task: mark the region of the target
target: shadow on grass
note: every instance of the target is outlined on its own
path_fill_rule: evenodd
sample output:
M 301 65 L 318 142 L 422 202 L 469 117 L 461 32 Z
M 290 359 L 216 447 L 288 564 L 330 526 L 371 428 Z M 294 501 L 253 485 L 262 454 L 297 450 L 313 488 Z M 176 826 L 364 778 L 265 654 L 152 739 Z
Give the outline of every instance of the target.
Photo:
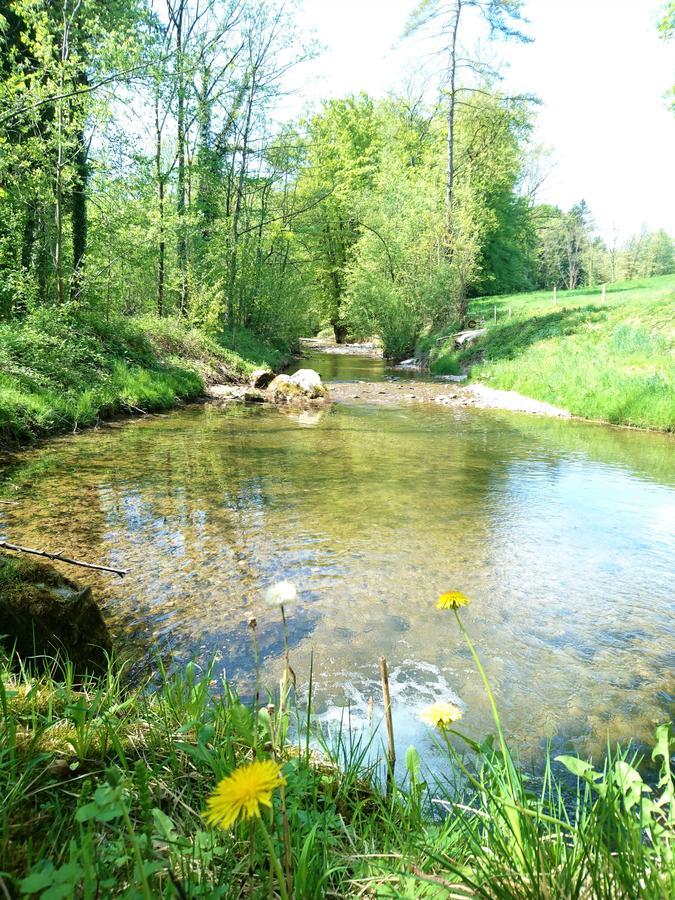
M 491 327 L 481 341 L 457 353 L 457 359 L 463 362 L 471 362 L 479 356 L 484 359 L 493 361 L 507 359 L 514 359 L 523 353 L 532 345 L 540 341 L 571 335 L 587 324 L 600 322 L 607 318 L 608 310 L 605 306 L 588 306 L 573 308 L 561 308 L 551 312 L 524 320 L 511 319 Z

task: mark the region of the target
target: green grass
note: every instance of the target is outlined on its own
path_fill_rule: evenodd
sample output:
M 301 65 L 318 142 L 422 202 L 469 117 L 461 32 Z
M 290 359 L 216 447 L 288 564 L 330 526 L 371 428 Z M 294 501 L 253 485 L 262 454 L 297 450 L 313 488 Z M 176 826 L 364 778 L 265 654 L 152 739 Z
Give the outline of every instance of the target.
M 559 292 L 554 306 L 551 291 L 509 296 L 481 298 L 471 301 L 470 316 L 485 320 L 488 332 L 481 340 L 460 352 L 453 352 L 451 341 L 437 341 L 438 335 L 427 337 L 424 348 L 432 350 L 432 371 L 440 375 L 468 368 L 473 379 L 485 381 L 493 387 L 512 390 L 560 406 L 579 416 L 611 423 L 670 431 L 675 430 L 675 323 L 675 274 L 651 279 L 608 285 L 606 303 L 602 305 L 600 287 Z M 492 320 L 497 306 L 497 322 Z
M 0 324 L 0 449 L 6 449 L 51 434 L 83 428 L 119 414 L 152 411 L 170 408 L 181 402 L 194 399 L 202 393 L 206 381 L 243 380 L 257 364 L 278 364 L 282 351 L 266 346 L 245 331 L 240 333 L 239 352 L 230 351 L 221 343 L 175 319 L 139 318 L 107 322 L 95 317 L 43 309 L 20 321 Z
M 455 728 L 437 732 L 438 747 L 445 756 L 445 777 L 430 778 L 413 747 L 407 751 L 403 775 L 389 792 L 384 789 L 385 767 L 368 756 L 368 745 L 342 728 L 330 738 L 297 709 L 298 698 L 284 688 L 259 710 L 240 701 L 229 686 L 191 664 L 142 688 L 126 688 L 121 671 L 114 664 L 100 680 L 76 679 L 69 668 L 59 682 L 49 675 L 34 676 L 5 659 L 0 665 L 0 888 L 3 896 L 58 898 L 131 897 L 268 897 L 529 898 L 608 898 L 670 898 L 675 890 L 675 802 L 667 725 L 659 728 L 652 758 L 659 773 L 651 788 L 643 779 L 641 761 L 631 754 L 614 750 L 598 769 L 573 757 L 546 760 L 541 778 L 527 777 L 507 748 L 495 707 L 496 747 L 490 737 L 478 745 Z M 287 781 L 283 795 L 278 789 L 262 821 L 241 821 L 227 831 L 207 826 L 201 814 L 217 782 L 254 758 L 277 760 Z

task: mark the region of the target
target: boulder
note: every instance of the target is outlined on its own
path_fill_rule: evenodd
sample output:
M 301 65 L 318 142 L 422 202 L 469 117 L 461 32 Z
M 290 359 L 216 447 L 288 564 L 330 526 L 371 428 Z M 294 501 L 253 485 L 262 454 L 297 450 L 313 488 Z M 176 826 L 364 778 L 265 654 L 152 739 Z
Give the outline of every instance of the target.
M 245 392 L 243 396 L 246 403 L 260 403 L 265 402 L 267 398 L 265 394 L 260 390 L 256 388 L 248 388 Z
M 284 374 L 277 376 L 270 384 L 268 390 L 270 397 L 276 402 L 284 402 L 289 403 L 307 400 L 316 400 L 325 398 L 328 392 L 316 371 L 309 369 L 302 369 L 291 376 Z
M 83 587 L 63 576 L 54 567 L 6 554 L 0 554 L 0 640 L 9 652 L 13 649 L 23 661 L 32 657 L 59 657 L 70 659 L 79 674 L 87 670 L 100 670 L 106 668 L 106 653 L 113 651 L 110 633 L 89 587 Z
M 305 396 L 302 387 L 292 380 L 291 376 L 284 374 L 276 376 L 269 386 L 268 393 L 271 398 L 274 402 L 292 402 L 302 400 Z
M 315 370 L 311 369 L 300 369 L 291 376 L 291 380 L 296 384 L 300 386 L 309 399 L 318 399 L 327 396 L 327 390 L 322 383 L 321 378 Z
M 250 375 L 248 383 L 252 388 L 261 389 L 266 389 L 272 382 L 275 378 L 275 374 L 270 370 L 262 368 L 257 368 Z

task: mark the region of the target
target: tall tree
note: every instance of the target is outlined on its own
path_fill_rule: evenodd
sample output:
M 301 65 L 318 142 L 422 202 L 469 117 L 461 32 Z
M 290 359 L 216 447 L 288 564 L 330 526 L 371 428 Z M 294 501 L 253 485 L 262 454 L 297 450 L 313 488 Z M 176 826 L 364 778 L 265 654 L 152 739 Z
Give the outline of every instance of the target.
M 476 11 L 487 27 L 490 39 L 497 37 L 527 41 L 528 37 L 515 26 L 522 21 L 521 0 L 430 0 L 422 0 L 410 16 L 404 32 L 409 35 L 422 30 L 431 31 L 434 38 L 440 41 L 439 53 L 446 57 L 444 84 L 446 119 L 445 223 L 444 252 L 448 261 L 452 262 L 455 254 L 473 244 L 461 232 L 455 214 L 456 177 L 457 173 L 456 140 L 457 111 L 462 92 L 474 92 L 484 87 L 470 85 L 467 79 L 460 80 L 464 70 L 479 76 L 482 81 L 495 78 L 497 73 L 475 58 L 460 55 L 461 26 L 470 10 Z M 456 283 L 456 315 L 462 323 L 467 315 L 467 280 L 465 276 L 466 265 L 460 259 Z

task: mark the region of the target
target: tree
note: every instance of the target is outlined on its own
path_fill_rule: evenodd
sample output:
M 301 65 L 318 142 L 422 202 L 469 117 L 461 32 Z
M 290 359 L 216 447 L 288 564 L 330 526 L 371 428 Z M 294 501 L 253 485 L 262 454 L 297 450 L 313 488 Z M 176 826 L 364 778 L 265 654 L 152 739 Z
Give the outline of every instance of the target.
M 469 10 L 475 10 L 486 25 L 490 38 L 500 37 L 522 41 L 530 40 L 515 26 L 522 21 L 520 0 L 453 0 L 447 3 L 442 0 L 422 0 L 410 16 L 406 28 L 406 34 L 410 35 L 422 29 L 431 29 L 442 44 L 439 52 L 446 57 L 444 85 L 447 127 L 446 136 L 445 215 L 444 253 L 451 264 L 455 260 L 457 269 L 455 306 L 457 318 L 463 323 L 467 313 L 468 272 L 475 266 L 470 254 L 476 243 L 472 237 L 462 233 L 455 214 L 455 203 L 457 168 L 456 145 L 456 122 L 458 106 L 463 102 L 459 97 L 463 94 L 484 90 L 485 79 L 494 80 L 498 74 L 479 61 L 460 54 L 460 25 Z M 481 85 L 460 84 L 460 75 L 465 69 L 481 78 Z
M 312 213 L 306 217 L 302 225 L 302 235 L 309 252 L 317 285 L 317 294 L 322 313 L 332 325 L 337 343 L 342 343 L 346 339 L 348 328 L 344 308 L 346 286 L 345 277 L 351 254 L 361 232 L 361 207 L 364 196 L 373 186 L 381 146 L 373 101 L 363 94 L 343 100 L 332 100 L 324 103 L 321 111 L 308 122 L 306 152 L 302 164 L 298 186 L 300 196 L 313 206 Z
M 661 36 L 664 41 L 671 41 L 675 35 L 675 0 L 669 0 L 664 9 L 660 20 L 657 27 Z M 666 96 L 669 100 L 670 109 L 675 115 L 675 84 L 667 91 Z

